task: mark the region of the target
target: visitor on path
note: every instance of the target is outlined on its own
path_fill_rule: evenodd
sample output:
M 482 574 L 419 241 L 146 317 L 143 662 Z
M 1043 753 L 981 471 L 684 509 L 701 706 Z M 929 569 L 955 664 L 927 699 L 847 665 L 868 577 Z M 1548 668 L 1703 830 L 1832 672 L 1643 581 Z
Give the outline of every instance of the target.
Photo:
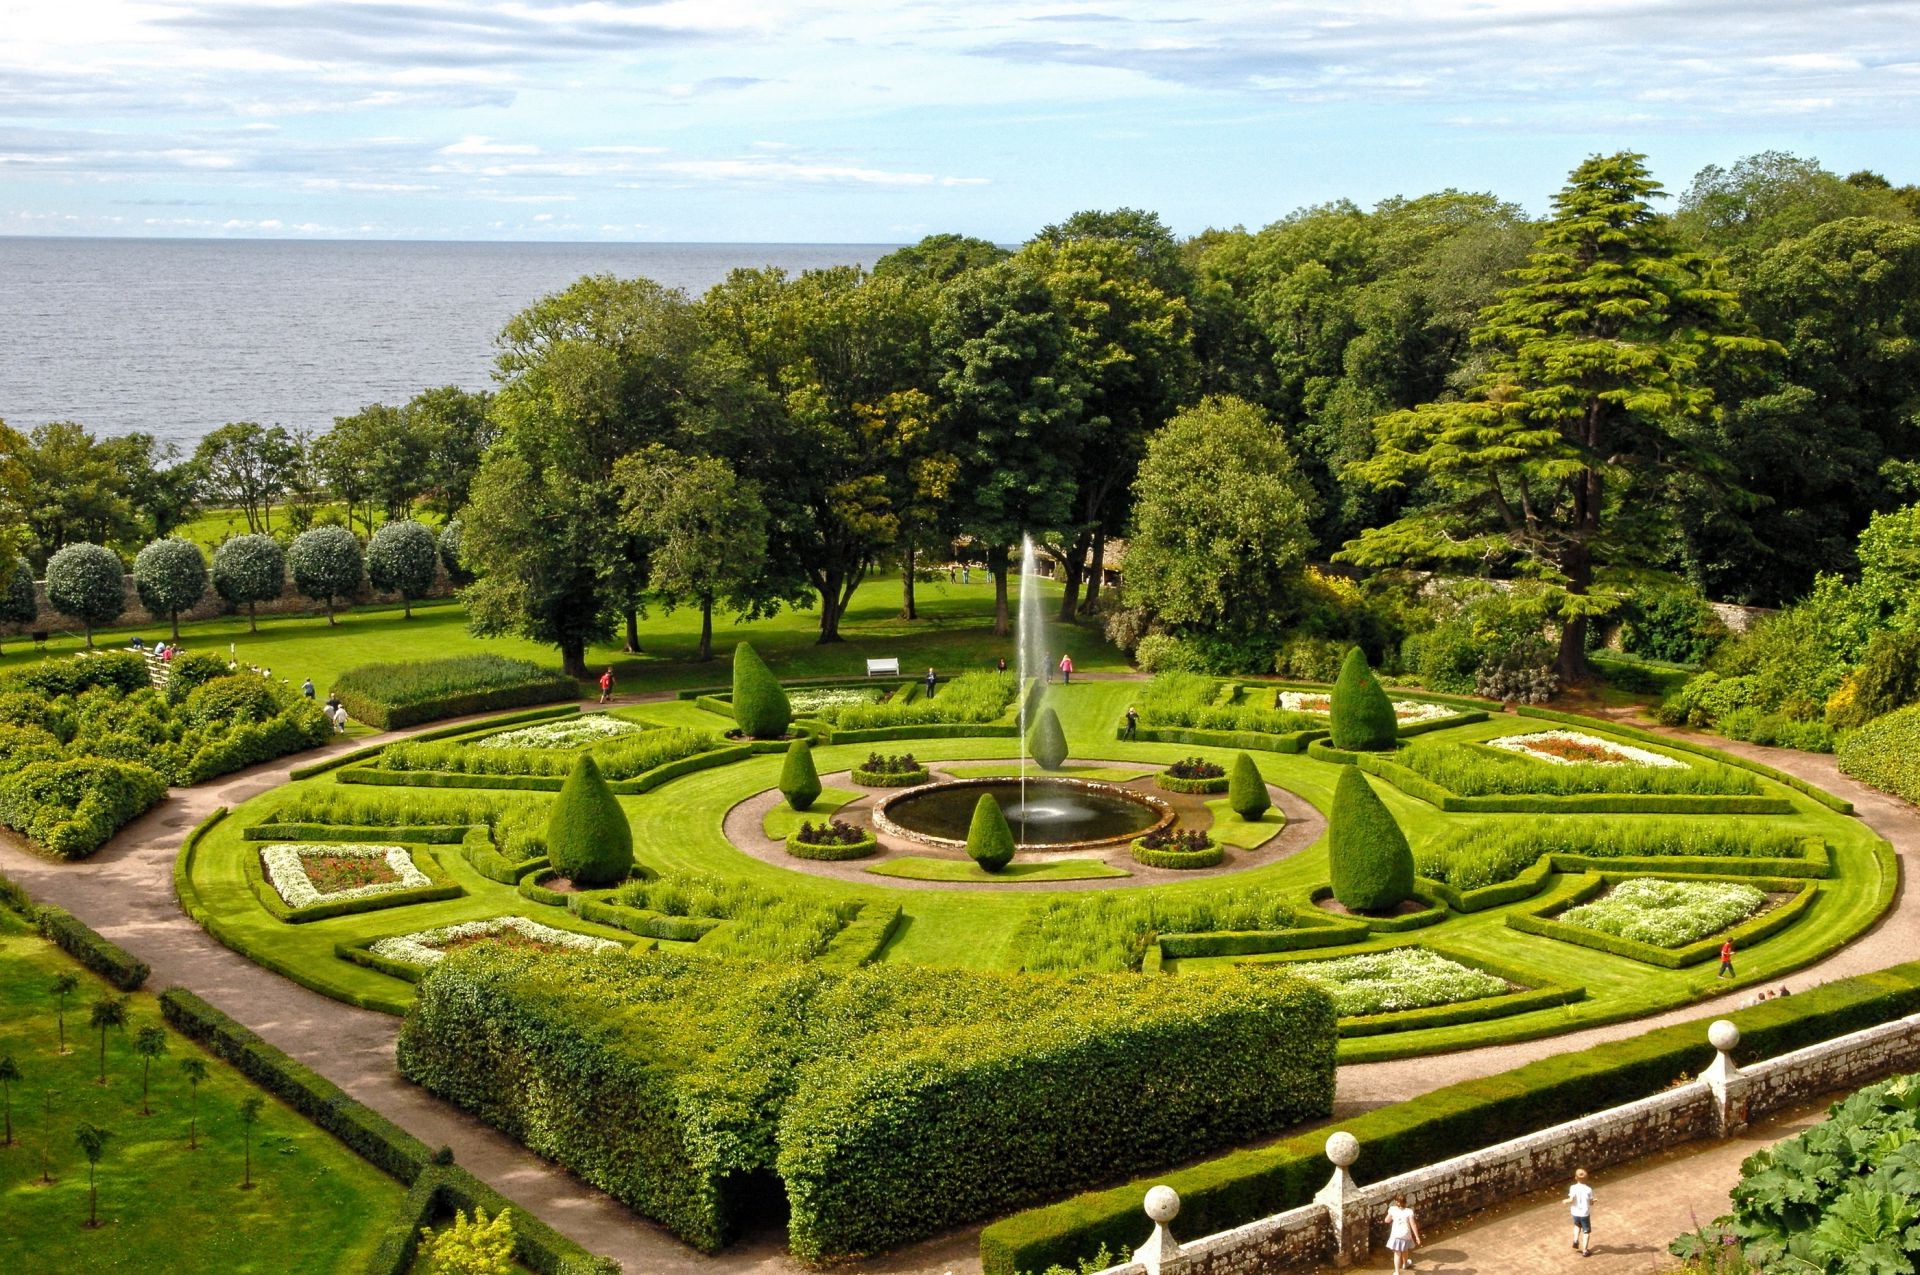
M 1390 1230 L 1387 1246 L 1393 1257 L 1393 1269 L 1397 1272 L 1413 1269 L 1412 1251 L 1422 1243 L 1414 1212 L 1406 1203 L 1405 1195 L 1395 1195 L 1386 1215 Z
M 310 677 L 303 680 L 302 688 L 302 694 L 310 700 L 314 699 L 316 695 L 316 688 Z
M 336 733 L 345 733 L 347 728 L 348 713 L 343 704 L 339 704 L 334 710 L 332 718 Z
M 1130 704 L 1125 711 L 1125 724 L 1124 739 L 1131 741 L 1136 740 L 1138 715 L 1137 708 Z
M 963 565 L 961 571 L 961 584 L 970 584 L 970 565 Z
M 607 666 L 598 680 L 600 691 L 600 703 L 604 704 L 610 701 L 612 689 L 614 684 L 614 677 L 611 666 Z
M 1719 955 L 1720 959 L 1720 965 L 1716 978 L 1728 978 L 1735 977 L 1733 961 L 1734 957 L 1734 946 L 1730 939 L 1723 942 Z
M 1073 665 L 1070 655 L 1064 653 L 1059 665 L 1063 683 L 1070 684 Z
M 1007 670 L 1007 662 L 1005 657 L 1002 656 L 997 659 L 997 672 L 1004 674 Z
M 930 700 L 935 696 L 937 677 L 934 668 L 930 666 L 927 670 L 924 680 L 926 691 L 926 698 Z
M 336 692 L 331 692 L 329 698 L 323 706 L 323 711 L 326 717 L 333 725 L 336 733 L 344 733 L 345 712 L 344 707 Z
M 1574 1182 L 1570 1187 L 1566 1201 L 1569 1205 L 1574 1229 L 1572 1247 L 1579 1252 L 1583 1258 L 1590 1256 L 1591 1210 L 1594 1192 L 1587 1182 L 1588 1174 L 1584 1168 L 1576 1169 Z

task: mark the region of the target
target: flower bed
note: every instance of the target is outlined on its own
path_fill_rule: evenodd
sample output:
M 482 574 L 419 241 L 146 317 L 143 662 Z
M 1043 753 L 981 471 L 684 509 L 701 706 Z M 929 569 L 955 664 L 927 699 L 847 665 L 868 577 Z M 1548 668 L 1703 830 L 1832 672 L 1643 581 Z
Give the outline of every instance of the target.
M 1331 697 L 1326 693 L 1280 691 L 1277 697 L 1278 707 L 1284 711 L 1326 716 L 1331 715 Z M 1418 724 L 1451 716 L 1460 711 L 1440 705 L 1408 700 L 1393 700 L 1392 705 L 1399 725 Z
M 1635 878 L 1619 883 L 1600 899 L 1567 910 L 1556 918 L 1560 923 L 1665 948 L 1677 948 L 1726 930 L 1762 909 L 1767 898 L 1757 887 L 1735 883 Z
M 520 916 L 507 916 L 457 924 L 377 940 L 367 948 L 375 956 L 414 965 L 429 966 L 442 960 L 449 950 L 481 940 L 505 936 L 514 946 L 531 946 L 550 951 L 567 949 L 585 951 L 619 950 L 623 945 L 615 941 L 549 927 Z
M 878 846 L 874 833 L 837 819 L 832 819 L 824 823 L 804 822 L 786 838 L 786 850 L 794 857 L 818 861 L 842 861 L 864 857 L 873 853 Z
M 792 713 L 795 717 L 824 715 L 835 716 L 840 710 L 851 706 L 877 704 L 889 694 L 887 688 L 879 686 L 856 686 L 852 687 L 833 687 L 790 691 L 788 697 Z
M 1223 861 L 1224 850 L 1203 831 L 1169 826 L 1132 841 L 1132 854 L 1137 861 L 1147 866 L 1171 869 L 1195 869 L 1216 866 Z
M 260 853 L 266 878 L 288 907 L 295 909 L 427 887 L 433 882 L 415 866 L 408 851 L 403 846 L 344 843 L 284 843 L 265 846 Z
M 1446 958 L 1422 947 L 1405 947 L 1331 959 L 1289 962 L 1279 968 L 1324 987 L 1333 997 L 1339 1016 L 1348 1017 L 1423 1008 L 1504 995 L 1515 989 L 1505 980 Z
M 472 747 L 490 749 L 521 748 L 576 749 L 623 735 L 642 732 L 646 727 L 601 713 L 595 713 L 503 731 L 474 741 Z
M 927 782 L 930 777 L 928 770 L 910 754 L 894 756 L 873 752 L 864 763 L 851 771 L 851 778 L 860 785 L 874 787 L 891 787 L 914 786 Z
M 1156 783 L 1162 790 L 1188 794 L 1225 792 L 1230 784 L 1224 767 L 1194 756 L 1177 762 L 1156 776 Z
M 1554 730 L 1521 735 L 1500 737 L 1487 741 L 1487 746 L 1556 765 L 1574 765 L 1645 766 L 1661 768 L 1685 768 L 1686 763 L 1663 754 L 1607 740 L 1577 731 Z

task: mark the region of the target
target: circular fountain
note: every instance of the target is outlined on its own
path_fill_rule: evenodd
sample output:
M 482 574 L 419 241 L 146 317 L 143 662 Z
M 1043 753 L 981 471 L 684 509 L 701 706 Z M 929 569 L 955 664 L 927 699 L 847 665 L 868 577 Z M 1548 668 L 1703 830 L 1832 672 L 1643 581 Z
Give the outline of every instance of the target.
M 873 823 L 882 833 L 934 846 L 962 848 L 980 795 L 991 795 L 1001 807 L 1020 847 L 1025 850 L 1058 850 L 1079 849 L 1129 840 L 1170 824 L 1176 818 L 1171 807 L 1157 798 L 1118 785 L 1052 777 L 947 780 L 901 791 L 885 798 L 873 809 Z

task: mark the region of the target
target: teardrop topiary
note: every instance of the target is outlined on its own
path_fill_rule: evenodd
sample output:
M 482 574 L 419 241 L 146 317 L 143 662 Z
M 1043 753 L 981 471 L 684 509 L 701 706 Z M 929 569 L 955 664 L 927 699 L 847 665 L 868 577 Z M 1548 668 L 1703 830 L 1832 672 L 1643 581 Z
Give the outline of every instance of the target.
M 1382 913 L 1396 907 L 1412 894 L 1414 861 L 1406 837 L 1357 766 L 1343 767 L 1335 792 L 1330 825 L 1329 857 L 1334 898 L 1351 910 Z
M 1068 746 L 1064 732 L 1056 713 L 1051 707 L 1045 707 L 1028 732 L 1028 753 L 1046 770 L 1059 770 L 1068 756 Z
M 591 755 L 580 756 L 556 798 L 549 817 L 546 838 L 549 859 L 554 870 L 578 886 L 603 886 L 618 883 L 630 874 L 634 864 L 631 829 L 622 810 Z
M 1013 859 L 1016 847 L 1012 831 L 1001 807 L 991 795 L 983 794 L 977 802 L 967 837 L 967 851 L 983 870 L 993 874 L 1003 870 Z
M 1244 751 L 1237 755 L 1230 772 L 1228 794 L 1228 807 L 1244 819 L 1252 821 L 1261 818 L 1272 805 L 1266 785 L 1250 755 Z
M 1395 748 L 1398 733 L 1397 722 L 1392 703 L 1358 646 L 1347 654 L 1332 691 L 1330 712 L 1332 743 L 1335 748 L 1350 751 L 1375 751 Z
M 737 645 L 733 662 L 733 713 L 740 731 L 751 738 L 780 738 L 786 734 L 791 718 L 791 707 L 787 695 L 770 669 L 749 643 L 742 642 Z
M 783 767 L 779 788 L 791 808 L 796 811 L 807 811 L 824 790 L 811 754 L 810 740 L 799 738 L 790 743 Z

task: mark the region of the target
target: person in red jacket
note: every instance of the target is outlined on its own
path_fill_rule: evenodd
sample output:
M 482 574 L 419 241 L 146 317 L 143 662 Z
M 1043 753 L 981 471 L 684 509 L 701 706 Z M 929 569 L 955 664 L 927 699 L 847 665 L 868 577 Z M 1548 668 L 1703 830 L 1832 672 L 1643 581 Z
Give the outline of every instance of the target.
M 614 684 L 614 678 L 611 667 L 609 665 L 599 678 L 600 696 L 599 702 L 604 704 L 610 701 L 612 689 Z
M 1719 971 L 1716 977 L 1726 977 L 1730 978 L 1735 976 L 1733 963 L 1734 953 L 1734 946 L 1730 939 L 1724 941 L 1720 950 L 1720 964 Z

